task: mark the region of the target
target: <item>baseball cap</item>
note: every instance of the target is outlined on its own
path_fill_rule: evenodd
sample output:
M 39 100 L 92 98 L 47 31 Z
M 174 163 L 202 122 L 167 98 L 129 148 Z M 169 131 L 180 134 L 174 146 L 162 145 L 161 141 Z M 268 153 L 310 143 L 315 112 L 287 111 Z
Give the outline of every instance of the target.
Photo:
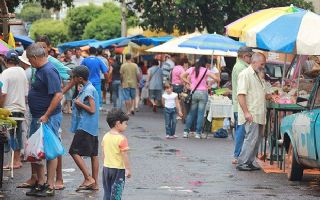
M 9 60 L 16 59 L 18 59 L 19 55 L 15 50 L 12 49 L 10 50 L 5 54 L 5 58 Z
M 245 46 L 243 46 L 238 49 L 238 53 L 248 53 L 253 54 L 254 52 L 253 53 L 253 48 Z
M 81 77 L 85 79 L 86 80 L 88 79 L 89 75 L 89 70 L 86 66 L 82 65 L 81 65 L 79 66 L 78 66 L 69 71 L 68 73 L 70 76 Z

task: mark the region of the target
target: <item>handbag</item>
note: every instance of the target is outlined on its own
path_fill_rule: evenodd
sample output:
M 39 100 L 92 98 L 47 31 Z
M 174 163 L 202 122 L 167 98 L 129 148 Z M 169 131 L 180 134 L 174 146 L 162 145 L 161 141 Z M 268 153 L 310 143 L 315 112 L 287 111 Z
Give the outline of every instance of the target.
M 191 104 L 192 100 L 192 96 L 195 91 L 198 87 L 202 81 L 207 72 L 207 68 L 206 70 L 202 77 L 194 89 L 185 97 L 184 102 L 186 104 Z

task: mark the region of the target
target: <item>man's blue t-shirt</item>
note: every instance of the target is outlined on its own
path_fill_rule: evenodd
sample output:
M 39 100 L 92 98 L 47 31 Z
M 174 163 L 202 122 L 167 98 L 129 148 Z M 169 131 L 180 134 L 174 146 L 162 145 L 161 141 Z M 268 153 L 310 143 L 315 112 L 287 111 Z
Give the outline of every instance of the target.
M 81 64 L 87 66 L 89 70 L 89 80 L 93 85 L 101 83 L 100 72 L 100 70 L 103 74 L 108 72 L 108 68 L 102 60 L 94 56 L 90 56 L 86 58 L 85 57 Z
M 29 91 L 28 98 L 28 102 L 33 119 L 34 118 L 39 118 L 45 114 L 53 98 L 55 93 L 62 92 L 61 87 L 61 78 L 58 72 L 55 68 L 52 63 L 48 62 L 40 68 L 36 69 L 35 75 L 35 79 L 31 85 L 31 89 Z M 61 112 L 61 104 L 59 103 L 55 110 L 50 114 L 53 115 Z

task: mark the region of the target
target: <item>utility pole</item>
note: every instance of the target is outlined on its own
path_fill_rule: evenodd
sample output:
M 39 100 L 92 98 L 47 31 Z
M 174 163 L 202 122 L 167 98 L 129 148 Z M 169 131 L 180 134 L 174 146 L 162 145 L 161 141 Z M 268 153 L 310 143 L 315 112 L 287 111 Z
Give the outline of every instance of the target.
M 3 37 L 4 41 L 6 41 L 7 43 L 9 36 L 9 22 L 10 16 L 9 18 L 8 8 L 6 4 L 6 1 L 4 0 L 0 0 L 1 17 L 2 23 L 3 33 Z
M 121 0 L 121 37 L 126 37 L 127 35 L 127 28 L 126 13 L 127 15 L 126 10 L 126 4 L 125 0 Z

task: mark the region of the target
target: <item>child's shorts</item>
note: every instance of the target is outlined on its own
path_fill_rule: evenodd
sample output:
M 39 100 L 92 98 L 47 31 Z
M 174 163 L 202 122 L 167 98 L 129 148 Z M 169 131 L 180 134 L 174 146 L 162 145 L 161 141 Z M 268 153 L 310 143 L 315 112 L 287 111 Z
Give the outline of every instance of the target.
M 81 156 L 88 156 L 86 157 L 98 156 L 98 138 L 97 136 L 93 136 L 85 131 L 81 130 L 76 130 L 72 143 L 69 150 L 69 154 L 74 155 L 72 154 L 77 154 Z
M 125 169 L 119 169 L 113 168 L 103 167 L 103 175 L 102 180 L 103 178 L 104 197 L 103 199 L 105 200 L 116 199 L 121 199 L 122 193 L 124 188 L 125 180 Z

